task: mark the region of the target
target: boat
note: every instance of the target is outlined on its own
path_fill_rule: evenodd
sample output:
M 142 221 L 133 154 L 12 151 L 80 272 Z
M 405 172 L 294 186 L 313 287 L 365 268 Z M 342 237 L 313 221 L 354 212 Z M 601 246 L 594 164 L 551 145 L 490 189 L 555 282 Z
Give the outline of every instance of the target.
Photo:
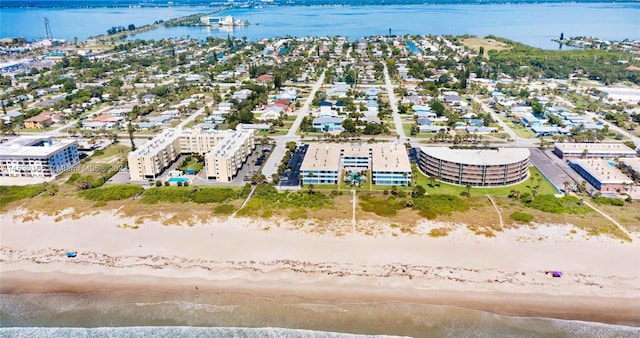
M 66 255 L 68 258 L 72 258 L 77 256 L 77 252 L 75 251 L 70 251 L 66 253 Z

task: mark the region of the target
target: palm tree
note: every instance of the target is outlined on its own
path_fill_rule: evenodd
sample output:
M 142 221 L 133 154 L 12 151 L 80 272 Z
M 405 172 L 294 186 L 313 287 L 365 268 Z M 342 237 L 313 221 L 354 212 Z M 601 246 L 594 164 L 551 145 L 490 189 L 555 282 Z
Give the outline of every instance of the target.
M 314 186 L 313 184 L 309 184 L 308 187 L 308 194 L 314 194 Z
M 563 184 L 564 188 L 564 192 L 567 193 L 569 192 L 569 188 L 571 184 L 569 181 L 564 181 Z
M 466 190 L 467 196 L 470 196 L 471 186 L 472 185 L 468 184 L 465 186 Z

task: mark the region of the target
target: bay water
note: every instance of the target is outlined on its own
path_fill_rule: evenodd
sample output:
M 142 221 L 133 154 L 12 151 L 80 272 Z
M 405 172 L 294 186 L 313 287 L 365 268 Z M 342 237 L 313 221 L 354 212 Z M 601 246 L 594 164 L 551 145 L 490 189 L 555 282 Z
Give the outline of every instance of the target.
M 353 40 L 368 36 L 392 34 L 400 35 L 411 34 L 455 35 L 468 34 L 480 36 L 492 35 L 504 37 L 540 48 L 557 49 L 559 45 L 551 41 L 562 33 L 566 36 L 591 36 L 612 40 L 635 39 L 640 40 L 640 3 L 625 3 L 604 2 L 598 3 L 478 4 L 443 4 L 368 6 L 294 6 L 234 9 L 215 14 L 221 16 L 231 15 L 236 18 L 249 21 L 251 25 L 240 27 L 163 27 L 128 37 L 132 39 L 194 38 L 203 39 L 210 36 L 224 39 L 228 36 L 245 37 L 251 40 L 278 37 L 332 36 L 339 35 Z M 0 37 L 21 36 L 31 40 L 44 38 L 43 17 L 48 16 L 54 38 L 72 40 L 75 36 L 80 40 L 104 33 L 113 26 L 121 26 L 150 24 L 157 20 L 215 11 L 214 7 L 167 7 L 163 8 L 100 8 L 78 9 L 54 8 L 48 9 L 0 8 Z

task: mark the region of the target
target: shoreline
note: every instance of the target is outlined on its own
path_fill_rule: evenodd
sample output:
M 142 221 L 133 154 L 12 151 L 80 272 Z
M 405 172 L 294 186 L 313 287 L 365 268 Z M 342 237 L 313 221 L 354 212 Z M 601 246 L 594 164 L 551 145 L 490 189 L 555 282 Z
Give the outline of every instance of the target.
M 102 274 L 90 275 L 79 275 L 60 272 L 54 272 L 45 274 L 20 271 L 3 272 L 1 295 L 38 294 L 42 295 L 53 294 L 97 294 L 127 292 L 157 292 L 251 296 L 272 299 L 295 297 L 314 303 L 364 303 L 368 304 L 397 303 L 416 305 L 433 305 L 475 310 L 506 317 L 572 320 L 633 327 L 640 327 L 640 305 L 637 298 L 598 297 L 500 292 L 486 292 L 443 290 L 416 290 L 408 288 L 392 288 L 372 289 L 365 285 L 354 285 L 308 284 L 294 283 L 290 280 L 274 281 L 254 281 L 243 279 L 221 281 L 202 279 L 163 278 L 137 275 L 120 276 L 116 277 Z M 32 281 L 43 277 L 47 280 L 41 283 Z M 91 282 L 91 287 L 86 286 L 86 282 Z
M 334 235 L 329 228 L 344 226 L 340 224 L 321 224 L 326 233 L 313 232 L 314 226 L 281 220 L 255 220 L 244 218 L 215 219 L 193 226 L 165 224 L 162 220 L 173 218 L 172 214 L 166 213 L 131 228 L 137 218 L 120 216 L 116 210 L 76 217 L 70 209 L 57 216 L 33 215 L 21 210 L 0 214 L 0 297 L 39 295 L 112 295 L 140 291 L 179 295 L 238 296 L 269 297 L 277 300 L 300 297 L 315 305 L 319 304 L 367 303 L 391 306 L 435 305 L 477 310 L 503 316 L 564 319 L 640 327 L 640 241 L 624 242 L 608 237 L 591 237 L 569 225 L 539 225 L 533 228 L 507 229 L 492 238 L 475 235 L 464 226 L 424 220 L 414 234 L 394 236 L 388 224 L 369 224 L 360 226 L 388 229 L 375 236 L 367 236 L 361 233 Z M 431 228 L 455 226 L 447 237 L 434 238 L 427 235 Z M 553 278 L 548 271 L 563 270 L 563 278 Z M 66 258 L 66 251 L 78 251 L 77 258 Z

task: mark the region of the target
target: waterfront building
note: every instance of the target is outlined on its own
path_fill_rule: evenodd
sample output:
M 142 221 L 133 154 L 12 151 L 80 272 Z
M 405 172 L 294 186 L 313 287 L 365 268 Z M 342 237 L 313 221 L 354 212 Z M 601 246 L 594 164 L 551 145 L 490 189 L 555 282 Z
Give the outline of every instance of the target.
M 334 144 L 310 144 L 300 168 L 303 184 L 337 184 L 342 173 L 351 172 L 362 172 L 370 169 L 372 183 L 379 185 L 392 185 L 405 186 L 409 185 L 411 176 L 411 167 L 406 148 L 402 145 L 385 143 L 356 145 Z
M 214 178 L 220 182 L 227 182 L 232 179 L 255 147 L 253 130 L 245 130 L 241 126 L 234 130 L 221 131 L 202 128 L 182 129 L 167 129 L 143 146 L 128 155 L 130 179 L 136 181 L 156 178 L 168 167 L 172 164 L 183 154 L 199 153 L 205 156 L 205 171 L 208 178 Z M 228 159 L 231 153 L 235 155 L 232 160 L 228 161 L 228 167 L 222 168 L 208 168 L 208 164 L 216 165 L 216 159 Z
M 554 143 L 554 153 L 562 159 L 600 158 L 605 159 L 612 159 L 620 157 L 635 157 L 637 152 L 633 149 L 622 143 Z
M 77 142 L 73 140 L 62 140 L 46 138 L 18 138 L 2 144 L 0 144 L 0 176 L 9 177 L 27 177 L 40 178 L 55 177 L 60 173 L 71 168 L 79 162 Z
M 620 164 L 620 168 L 630 176 L 636 182 L 640 183 L 640 158 L 622 158 L 619 160 Z
M 570 162 L 570 166 L 590 184 L 601 192 L 619 193 L 624 192 L 628 192 L 633 184 L 633 181 L 625 175 L 617 168 L 613 162 L 601 159 L 572 159 Z
M 251 130 L 236 130 L 233 134 L 221 139 L 210 152 L 205 155 L 205 168 L 206 174 L 209 179 L 215 179 L 219 182 L 230 182 L 235 176 L 255 148 L 253 133 Z
M 522 148 L 463 149 L 458 149 L 443 147 L 420 147 L 419 152 L 419 168 L 427 175 L 437 177 L 442 181 L 459 185 L 468 185 L 480 187 L 506 186 L 519 183 L 527 179 L 530 153 L 528 149 Z

